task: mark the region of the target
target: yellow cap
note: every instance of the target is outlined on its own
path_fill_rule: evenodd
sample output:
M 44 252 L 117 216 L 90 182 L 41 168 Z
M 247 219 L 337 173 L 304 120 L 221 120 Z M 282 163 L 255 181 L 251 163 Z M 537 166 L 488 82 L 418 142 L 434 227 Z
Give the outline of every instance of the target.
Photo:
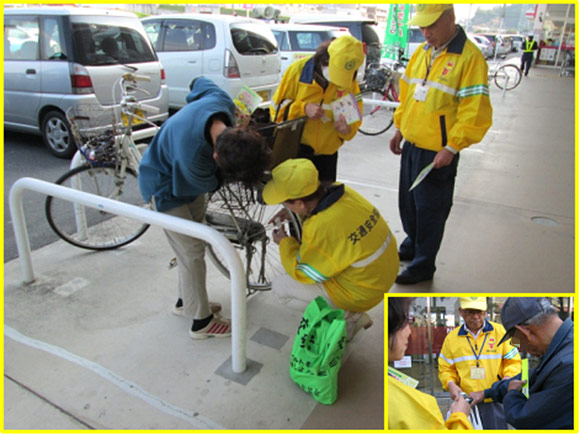
M 485 311 L 487 310 L 487 303 L 485 297 L 460 297 L 460 307 L 463 309 L 471 309 Z
M 444 11 L 454 8 L 452 4 L 416 4 L 416 13 L 413 17 L 408 23 L 408 25 L 413 25 L 421 27 L 429 27 L 437 21 Z
M 330 81 L 341 88 L 350 88 L 355 78 L 355 73 L 359 67 L 363 64 L 365 55 L 362 43 L 357 39 L 350 35 L 344 35 L 335 39 L 328 47 L 329 61 L 329 73 Z
M 303 198 L 316 192 L 320 184 L 318 177 L 318 171 L 312 162 L 307 159 L 289 159 L 280 164 L 272 170 L 272 179 L 265 186 L 263 192 L 263 199 L 269 205 L 282 203 L 288 200 Z

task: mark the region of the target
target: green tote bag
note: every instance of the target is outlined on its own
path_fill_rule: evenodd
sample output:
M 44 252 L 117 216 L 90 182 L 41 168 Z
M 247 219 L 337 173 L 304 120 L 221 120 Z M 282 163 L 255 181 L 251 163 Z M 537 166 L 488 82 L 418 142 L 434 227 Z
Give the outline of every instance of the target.
M 336 401 L 338 389 L 337 379 L 346 342 L 346 323 L 343 310 L 331 308 L 323 297 L 318 297 L 309 304 L 304 313 L 295 338 L 290 359 L 290 378 L 303 390 L 311 394 L 320 403 L 330 405 Z

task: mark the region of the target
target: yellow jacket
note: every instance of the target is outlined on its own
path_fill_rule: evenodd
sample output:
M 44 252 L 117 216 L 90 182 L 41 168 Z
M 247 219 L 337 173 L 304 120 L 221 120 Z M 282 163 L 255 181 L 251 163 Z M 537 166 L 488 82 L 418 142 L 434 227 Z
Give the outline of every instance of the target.
M 454 381 L 464 392 L 469 393 L 490 388 L 493 383 L 506 377 L 511 377 L 521 373 L 521 359 L 517 349 L 507 341 L 498 347 L 497 345 L 505 333 L 503 326 L 486 320 L 483 329 L 478 335 L 477 340 L 473 338 L 472 334 L 466 330 L 465 325 L 458 327 L 448 334 L 444 340 L 438 361 L 439 369 L 439 378 L 444 389 L 447 390 L 449 381 Z M 471 380 L 471 368 L 476 366 L 476 358 L 473 351 L 477 354 L 481 353 L 479 357 L 479 366 L 485 369 L 485 379 Z
M 387 224 L 375 207 L 353 190 L 341 184 L 335 184 L 329 189 L 329 193 L 320 203 L 309 218 L 303 222 L 302 243 L 291 237 L 282 239 L 279 246 L 282 263 L 286 272 L 297 281 L 303 283 L 322 283 L 334 304 L 341 309 L 359 312 L 366 311 L 383 301 L 385 293 L 389 291 L 398 273 L 399 261 L 396 241 Z
M 425 43 L 416 50 L 410 60 L 405 72 L 400 81 L 400 104 L 394 115 L 394 123 L 405 139 L 420 148 L 438 152 L 447 145 L 457 152 L 472 144 L 480 142 L 492 123 L 492 109 L 489 97 L 487 64 L 480 51 L 466 36 L 462 28 L 458 26 L 458 33 L 453 40 L 441 54 L 435 58 L 426 78 L 433 48 Z M 424 83 L 429 87 L 425 101 L 420 101 L 415 98 L 416 88 Z
M 325 90 L 314 81 L 314 64 L 313 57 L 308 57 L 297 61 L 291 64 L 285 72 L 281 82 L 272 98 L 270 110 L 271 114 L 271 119 L 275 119 L 278 107 L 280 106 L 276 122 L 282 121 L 287 110 L 287 119 L 293 119 L 306 116 L 305 107 L 307 103 L 311 103 L 328 105 L 335 100 L 350 92 L 357 98 L 359 109 L 362 114 L 363 106 L 357 81 L 353 80 L 351 89 L 342 92 L 331 82 Z M 305 125 L 301 142 L 313 148 L 316 154 L 330 155 L 335 153 L 342 145 L 344 141 L 351 140 L 356 134 L 362 122 L 356 122 L 350 125 L 350 134 L 344 135 L 335 130 L 332 110 L 324 110 L 328 119 L 325 123 L 320 119 L 308 119 Z
M 415 430 L 474 430 L 467 417 L 464 413 L 458 412 L 451 414 L 447 421 L 444 420 L 435 397 L 417 390 L 389 376 L 388 379 L 388 430 L 400 430 L 404 429 Z

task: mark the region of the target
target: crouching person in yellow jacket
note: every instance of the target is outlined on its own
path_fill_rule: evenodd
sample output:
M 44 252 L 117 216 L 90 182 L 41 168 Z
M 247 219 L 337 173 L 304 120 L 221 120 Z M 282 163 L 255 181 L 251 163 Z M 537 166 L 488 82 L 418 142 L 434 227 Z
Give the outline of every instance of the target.
M 277 166 L 272 172 L 272 180 L 267 183 L 263 192 L 263 199 L 268 204 L 284 203 L 289 210 L 302 218 L 303 224 L 301 241 L 287 234 L 283 228 L 274 230 L 273 239 L 279 245 L 281 260 L 286 274 L 273 280 L 272 290 L 282 302 L 294 299 L 309 302 L 317 296 L 323 296 L 334 307 L 345 310 L 347 325 L 347 340 L 351 340 L 360 328 L 370 328 L 372 321 L 366 311 L 383 301 L 384 293 L 388 292 L 398 274 L 399 262 L 396 242 L 386 222 L 375 207 L 354 190 L 342 184 L 325 185 L 319 182 L 318 171 L 309 159 L 290 159 Z M 287 218 L 285 209 L 275 217 L 281 219 Z
M 459 313 L 465 322 L 446 336 L 438 359 L 439 375 L 443 388 L 449 391 L 451 399 L 456 399 L 462 391 L 468 394 L 490 388 L 496 381 L 515 376 L 521 372 L 521 359 L 517 349 L 507 341 L 500 345 L 501 340 L 505 333 L 504 327 L 500 324 L 488 321 L 486 317 L 487 303 L 485 297 L 460 297 Z M 504 412 L 503 405 L 489 399 L 477 405 L 484 430 L 491 429 L 507 429 Z
M 422 392 L 409 385 L 404 378 L 404 374 L 398 373 L 389 367 L 388 386 L 388 430 L 406 429 L 415 430 L 473 430 L 472 426 L 468 419 L 471 410 L 469 405 L 462 396 L 458 396 L 451 405 L 449 418 L 445 422 L 435 397 Z M 413 299 L 404 297 L 388 297 L 388 362 L 400 360 L 404 357 L 411 331 L 410 327 L 414 320 L 408 313 Z

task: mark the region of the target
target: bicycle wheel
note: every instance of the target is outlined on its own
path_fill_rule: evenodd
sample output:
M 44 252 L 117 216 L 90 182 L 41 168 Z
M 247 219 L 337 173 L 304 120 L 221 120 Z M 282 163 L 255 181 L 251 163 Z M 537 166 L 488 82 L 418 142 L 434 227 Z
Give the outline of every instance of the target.
M 393 120 L 394 108 L 390 108 L 383 106 L 368 104 L 363 104 L 363 116 L 362 123 L 358 130 L 365 135 L 373 136 L 381 134 L 388 130 L 393 125 Z M 392 101 L 390 97 L 384 100 L 384 93 L 372 90 L 365 90 L 361 95 L 363 99 L 379 100 L 383 101 Z
M 128 244 L 141 236 L 150 226 L 135 220 L 77 204 L 55 197 L 50 196 L 46 198 L 45 211 L 48 222 L 57 235 L 70 244 L 81 248 L 95 250 L 107 250 L 117 248 Z M 137 177 L 133 170 L 128 168 L 124 180 L 117 180 L 114 165 L 110 164 L 100 167 L 95 167 L 85 164 L 69 171 L 59 178 L 56 184 L 141 207 L 149 207 L 140 194 Z
M 243 184 L 235 182 L 225 185 L 217 191 L 208 195 L 208 202 L 206 214 L 206 220 L 209 225 L 221 233 L 238 249 L 242 251 L 242 260 L 245 266 L 248 294 L 252 294 L 256 291 L 266 291 L 271 289 L 272 279 L 284 273 L 280 258 L 278 247 L 270 237 L 275 225 L 268 223 L 283 205 L 269 206 L 261 202 L 261 194 L 258 190 L 246 188 Z M 224 260 L 212 247 L 208 245 L 208 255 L 219 271 L 230 279 L 230 273 Z M 300 238 L 300 224 L 294 215 L 290 214 L 291 219 L 286 225 L 286 233 Z
M 507 82 L 506 90 L 511 90 L 518 86 L 521 80 L 522 76 L 520 69 L 516 65 L 507 64 L 498 68 L 494 75 L 494 82 L 500 89 L 504 89 L 504 84 Z

